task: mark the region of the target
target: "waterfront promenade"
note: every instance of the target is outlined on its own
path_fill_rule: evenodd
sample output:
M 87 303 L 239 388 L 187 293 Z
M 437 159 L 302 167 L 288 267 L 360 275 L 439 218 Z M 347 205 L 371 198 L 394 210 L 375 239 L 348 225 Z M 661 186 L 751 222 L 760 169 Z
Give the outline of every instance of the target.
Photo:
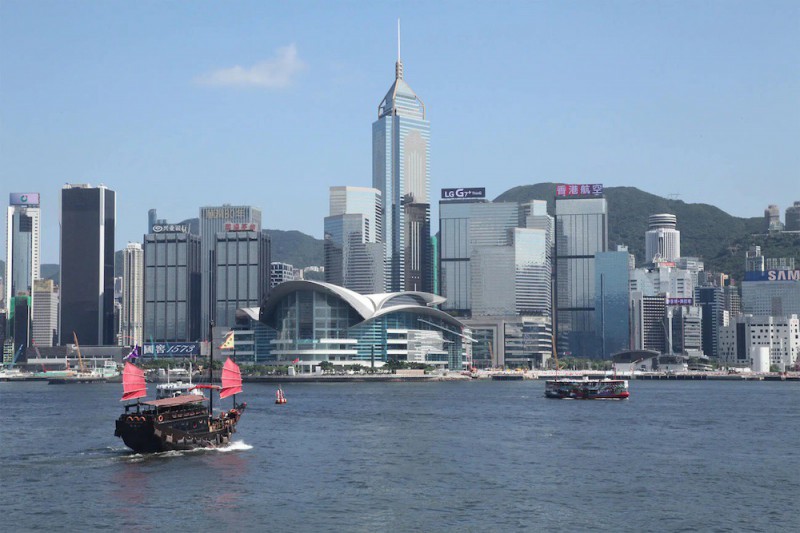
M 527 371 L 523 372 L 495 370 L 480 370 L 475 372 L 437 372 L 421 375 L 381 374 L 298 374 L 294 376 L 281 375 L 247 376 L 243 378 L 245 382 L 266 383 L 329 383 L 352 382 L 424 382 L 481 380 L 505 376 L 520 376 L 526 380 L 539 380 L 563 378 L 580 379 L 595 379 L 612 378 L 638 380 L 680 380 L 759 381 L 800 381 L 800 372 L 776 373 L 732 373 L 725 371 L 697 372 L 631 372 L 619 373 L 586 370 L 554 371 Z

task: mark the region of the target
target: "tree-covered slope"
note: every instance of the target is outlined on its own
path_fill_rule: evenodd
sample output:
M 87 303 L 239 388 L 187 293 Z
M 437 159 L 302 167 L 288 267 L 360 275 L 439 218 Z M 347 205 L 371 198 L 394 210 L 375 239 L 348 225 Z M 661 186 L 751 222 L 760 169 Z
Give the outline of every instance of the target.
M 763 256 L 772 257 L 795 256 L 800 261 L 800 250 L 791 236 L 767 237 L 758 233 L 762 230 L 762 217 L 742 218 L 733 216 L 712 205 L 687 203 L 680 200 L 668 199 L 645 192 L 633 187 L 608 187 L 603 190 L 608 203 L 609 221 L 608 234 L 611 248 L 624 243 L 637 258 L 637 264 L 642 264 L 644 257 L 644 236 L 647 229 L 649 215 L 660 213 L 671 213 L 677 216 L 677 228 L 681 233 L 681 251 L 683 256 L 697 256 L 704 260 L 706 269 L 730 273 L 737 279 L 741 279 L 744 268 L 744 252 L 752 244 L 761 244 Z M 554 214 L 555 183 L 540 183 L 515 187 L 498 196 L 495 201 L 523 202 L 534 199 L 547 200 L 549 213 Z

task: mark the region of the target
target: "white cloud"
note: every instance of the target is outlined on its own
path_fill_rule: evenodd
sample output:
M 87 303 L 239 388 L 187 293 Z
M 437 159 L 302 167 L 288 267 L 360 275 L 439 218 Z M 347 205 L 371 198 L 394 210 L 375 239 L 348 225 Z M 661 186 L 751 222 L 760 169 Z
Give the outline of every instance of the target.
M 213 86 L 250 87 L 273 89 L 285 88 L 291 85 L 296 75 L 306 68 L 306 64 L 299 58 L 295 44 L 277 49 L 273 57 L 249 67 L 243 67 L 238 65 L 228 68 L 220 69 L 197 77 L 195 81 L 199 84 Z

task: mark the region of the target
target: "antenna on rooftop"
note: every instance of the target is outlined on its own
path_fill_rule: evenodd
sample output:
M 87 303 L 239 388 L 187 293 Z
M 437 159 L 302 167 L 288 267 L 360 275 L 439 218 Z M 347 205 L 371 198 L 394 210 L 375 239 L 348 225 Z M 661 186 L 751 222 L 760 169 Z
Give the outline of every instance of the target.
M 397 55 L 398 64 L 401 60 L 400 47 L 400 20 L 398 17 L 397 24 L 397 42 L 398 56 Z

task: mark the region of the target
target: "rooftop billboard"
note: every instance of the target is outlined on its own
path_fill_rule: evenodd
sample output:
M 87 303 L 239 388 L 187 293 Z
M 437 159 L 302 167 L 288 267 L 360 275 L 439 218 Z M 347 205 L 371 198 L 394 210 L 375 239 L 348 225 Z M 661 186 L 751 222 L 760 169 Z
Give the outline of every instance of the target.
M 26 205 L 33 206 L 38 206 L 40 202 L 40 197 L 39 193 L 10 193 L 9 205 L 14 206 L 22 206 Z
M 586 196 L 603 196 L 603 184 L 561 184 L 556 186 L 556 196 L 559 197 Z

